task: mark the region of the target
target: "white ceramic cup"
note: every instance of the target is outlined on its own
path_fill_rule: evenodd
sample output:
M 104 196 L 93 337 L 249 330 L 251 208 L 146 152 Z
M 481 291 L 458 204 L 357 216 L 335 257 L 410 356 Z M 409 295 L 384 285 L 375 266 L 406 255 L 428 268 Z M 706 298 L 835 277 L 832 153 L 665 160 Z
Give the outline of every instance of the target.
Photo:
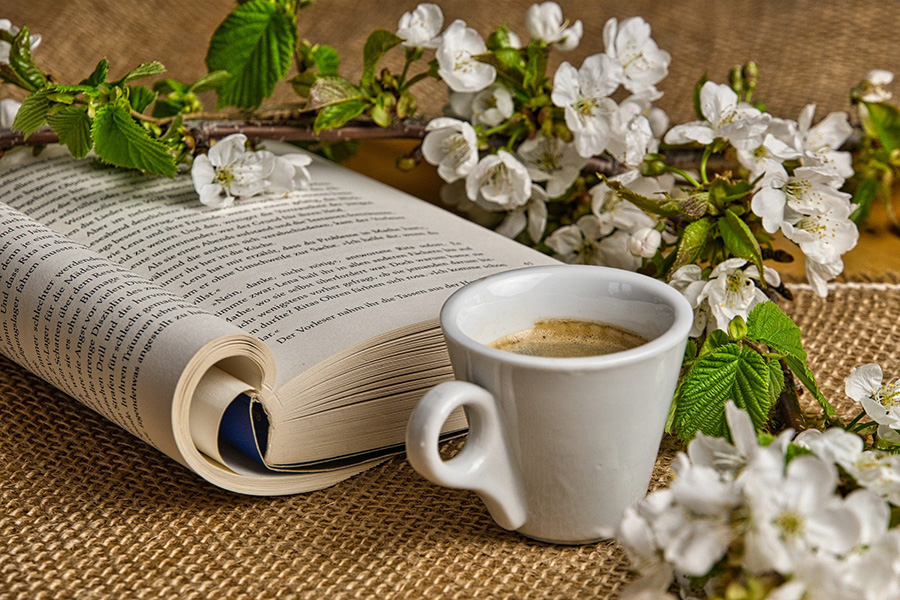
M 475 490 L 499 525 L 539 540 L 563 544 L 589 543 L 610 537 L 626 508 L 645 496 L 677 381 L 693 316 L 691 306 L 677 290 L 648 276 L 596 266 L 553 265 L 512 270 L 472 282 L 454 293 L 443 306 L 440 319 L 457 381 L 440 384 L 428 392 L 415 408 L 407 429 L 406 447 L 409 461 L 419 473 L 439 486 Z M 559 358 L 519 355 L 487 345 L 505 335 L 533 327 L 538 320 L 569 319 L 605 322 L 636 332 L 650 341 L 636 348 L 600 356 Z M 438 438 L 445 419 L 462 405 L 470 425 L 467 441 L 458 455 L 444 462 L 438 452 Z

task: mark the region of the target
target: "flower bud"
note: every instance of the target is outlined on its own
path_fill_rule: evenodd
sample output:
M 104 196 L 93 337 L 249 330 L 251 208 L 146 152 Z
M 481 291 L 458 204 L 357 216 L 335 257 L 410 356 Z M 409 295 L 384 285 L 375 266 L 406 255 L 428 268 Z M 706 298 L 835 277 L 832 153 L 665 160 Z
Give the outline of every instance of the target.
M 401 171 L 409 171 L 416 167 L 420 162 L 417 158 L 410 156 L 399 156 L 396 160 L 396 168 Z
M 659 231 L 649 227 L 643 227 L 632 234 L 628 241 L 628 249 L 631 254 L 645 258 L 652 258 L 657 252 L 661 242 L 661 235 Z
M 734 91 L 740 96 L 743 90 L 744 84 L 742 71 L 742 67 L 739 65 L 732 68 L 729 72 L 729 84 Z
M 741 315 L 737 315 L 728 323 L 728 334 L 731 339 L 735 341 L 739 341 L 743 339 L 747 336 L 748 330 L 747 324 Z

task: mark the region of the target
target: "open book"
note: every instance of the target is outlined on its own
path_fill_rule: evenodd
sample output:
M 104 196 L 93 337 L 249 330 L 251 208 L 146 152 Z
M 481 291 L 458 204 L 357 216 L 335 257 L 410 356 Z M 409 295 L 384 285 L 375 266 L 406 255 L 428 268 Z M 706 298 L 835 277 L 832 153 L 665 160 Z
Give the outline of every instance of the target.
M 201 206 L 189 177 L 150 178 L 51 153 L 40 160 L 0 162 L 0 352 L 217 485 L 245 494 L 287 494 L 325 487 L 361 471 L 383 455 L 401 450 L 406 419 L 426 389 L 452 376 L 437 319 L 443 300 L 463 283 L 499 271 L 553 260 L 442 210 L 324 160 L 316 159 L 310 168 L 314 182 L 308 191 L 243 200 L 224 210 Z M 264 468 L 235 450 L 220 429 L 224 420 L 237 429 L 250 428 Z M 460 415 L 448 421 L 447 431 L 466 426 Z

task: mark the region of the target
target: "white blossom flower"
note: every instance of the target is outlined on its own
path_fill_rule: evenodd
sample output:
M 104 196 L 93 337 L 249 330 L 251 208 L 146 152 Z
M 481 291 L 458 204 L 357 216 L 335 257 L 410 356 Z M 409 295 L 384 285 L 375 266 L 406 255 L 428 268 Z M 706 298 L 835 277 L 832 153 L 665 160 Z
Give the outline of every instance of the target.
M 267 151 L 251 151 L 246 149 L 247 137 L 242 134 L 233 134 L 224 138 L 211 147 L 207 155 L 200 155 L 195 158 L 191 171 L 193 182 L 203 204 L 218 208 L 227 207 L 233 204 L 235 199 L 253 196 L 266 190 L 270 187 L 269 177 L 275 168 L 275 155 Z
M 588 56 L 584 61 L 581 68 L 577 69 L 567 62 L 563 62 L 556 70 L 551 98 L 555 105 L 564 108 L 566 125 L 572 132 L 578 152 L 582 157 L 589 157 L 604 151 L 609 143 L 611 126 L 610 121 L 616 108 L 615 102 L 608 97 L 618 86 L 616 78 L 621 66 L 604 54 Z
M 477 31 L 466 26 L 464 21 L 457 19 L 445 30 L 436 51 L 436 56 L 439 67 L 438 74 L 452 90 L 458 92 L 477 92 L 483 90 L 496 80 L 496 69 L 492 66 L 478 61 L 473 57 L 487 52 L 486 44 Z
M 854 173 L 851 153 L 838 151 L 851 135 L 853 130 L 849 122 L 847 112 L 832 112 L 813 127 L 812 122 L 816 106 L 815 104 L 808 104 L 801 112 L 798 122 L 798 141 L 796 145 L 797 149 L 803 153 L 803 166 L 814 166 L 834 173 L 844 179 L 851 177 Z
M 274 157 L 274 164 L 272 172 L 269 176 L 272 191 L 279 192 L 288 192 L 300 189 L 307 189 L 311 181 L 311 176 L 307 167 L 312 163 L 312 159 L 307 154 L 291 153 Z
M 816 554 L 839 557 L 856 547 L 863 530 L 854 512 L 835 492 L 839 477 L 834 466 L 812 455 L 795 457 L 788 465 L 784 473 L 770 473 L 765 477 L 751 476 L 744 480 L 743 489 L 751 514 L 751 527 L 745 537 L 744 565 L 753 573 L 761 573 L 772 570 L 789 576 L 804 557 Z
M 621 103 L 613 113 L 610 123 L 611 127 L 611 136 L 606 149 L 617 161 L 631 168 L 637 168 L 643 162 L 645 155 L 658 149 L 658 142 L 654 136 L 650 121 L 644 114 L 643 106 L 639 103 L 629 99 Z
M 762 145 L 771 117 L 746 103 L 738 103 L 738 96 L 727 84 L 718 84 L 708 81 L 702 86 L 700 94 L 700 105 L 705 121 L 697 121 L 675 126 L 665 136 L 665 142 L 671 144 L 681 144 L 696 142 L 705 145 L 711 144 L 716 139 L 725 139 L 739 150 L 752 150 Z
M 404 13 L 400 18 L 396 35 L 404 40 L 402 45 L 408 47 L 436 48 L 440 41 L 440 32 L 443 25 L 443 15 L 439 6 L 431 3 L 423 3 L 418 5 L 414 11 Z
M 444 114 L 451 117 L 471 122 L 473 121 L 473 102 L 477 93 L 463 92 L 456 92 L 449 90 L 449 105 L 444 107 Z
M 476 93 L 472 99 L 471 108 L 473 122 L 495 127 L 503 122 L 513 114 L 514 107 L 512 94 L 506 86 L 499 84 L 494 84 L 480 92 Z
M 706 331 L 709 317 L 709 307 L 708 303 L 700 301 L 700 294 L 706 286 L 707 280 L 703 279 L 701 266 L 691 264 L 682 266 L 672 273 L 669 284 L 684 295 L 694 309 L 694 320 L 688 336 L 696 339 Z
M 878 436 L 893 442 L 900 442 L 900 408 L 900 382 L 896 379 L 883 383 L 883 372 L 881 366 L 876 363 L 871 363 L 854 368 L 845 383 L 845 393 L 851 398 L 860 403 L 868 416 L 879 424 L 878 431 Z
M 653 228 L 649 227 L 643 227 L 630 234 L 628 245 L 629 251 L 636 256 L 646 258 L 650 258 L 655 255 L 662 241 L 660 232 Z
M 468 123 L 459 120 L 446 117 L 442 117 L 431 120 L 426 127 L 426 135 L 422 144 L 422 152 L 426 161 L 433 165 L 438 166 L 438 172 L 444 181 L 451 183 L 468 175 L 478 162 L 477 135 L 473 127 Z
M 624 231 L 617 231 L 609 235 L 598 218 L 593 215 L 585 215 L 578 220 L 576 224 L 559 228 L 545 240 L 545 243 L 557 253 L 557 258 L 571 264 L 588 264 L 606 266 L 634 271 L 641 266 L 642 260 L 629 252 L 628 247 L 629 234 Z
M 629 232 L 633 232 L 645 227 L 654 227 L 655 219 L 629 201 L 622 198 L 605 183 L 601 182 L 589 190 L 592 200 L 592 212 L 600 221 L 603 229 L 607 234 L 615 228 Z M 618 181 L 636 193 L 648 197 L 653 197 L 668 191 L 667 186 L 673 179 L 669 178 L 650 178 L 641 176 L 639 171 L 633 170 L 611 178 L 611 180 Z
M 710 275 L 709 281 L 699 296 L 699 301 L 707 300 L 716 328 L 726 330 L 729 322 L 736 316 L 741 316 L 746 320 L 750 311 L 758 304 L 768 300 L 766 294 L 754 284 L 754 280 L 760 280 L 760 275 L 755 265 L 744 268 L 747 262 L 740 258 L 730 258 L 717 265 Z M 780 285 L 780 277 L 774 269 L 765 266 L 763 274 L 767 283 L 774 286 Z
M 770 169 L 759 183 L 751 202 L 751 210 L 762 219 L 764 229 L 771 234 L 777 231 L 785 221 L 785 210 L 787 206 L 797 213 L 820 214 L 830 211 L 835 206 L 846 205 L 849 214 L 849 205 L 850 195 L 838 190 L 844 180 L 832 172 L 815 167 L 798 167 L 790 177 L 782 167 L 775 169 Z
M 570 26 L 568 20 L 564 20 L 560 6 L 555 2 L 550 1 L 532 5 L 526 13 L 526 28 L 531 36 L 548 44 L 552 44 L 559 50 L 568 51 L 577 47 L 583 34 L 582 22 L 578 20 Z
M 632 17 L 619 23 L 615 18 L 609 19 L 604 27 L 603 36 L 605 47 L 605 53 L 620 65 L 621 69 L 615 72 L 618 77 L 618 82 L 633 93 L 651 97 L 655 99 L 660 95 L 654 86 L 666 77 L 671 57 L 668 52 L 661 50 L 650 36 L 651 32 L 650 25 L 640 17 Z
M 803 213 L 794 209 L 795 202 L 799 204 L 799 199 L 796 195 L 788 201 L 788 208 L 785 212 L 785 219 L 781 225 L 782 234 L 798 245 L 807 258 L 822 264 L 839 260 L 843 254 L 856 246 L 859 234 L 857 227 L 850 218 L 851 207 L 848 200 L 830 195 L 805 194 L 802 201 L 809 202 Z M 835 194 L 847 195 L 840 192 Z
M 18 111 L 22 104 L 12 99 L 4 99 L 0 101 L 0 129 L 11 129 Z
M 880 497 L 900 507 L 900 455 L 874 450 L 864 450 L 864 444 L 860 436 L 839 428 L 833 427 L 822 431 L 811 429 L 802 432 L 795 440 L 796 444 L 809 449 L 822 459 L 836 464 L 853 477 L 859 485 Z
M 512 210 L 526 204 L 531 195 L 532 182 L 525 166 L 507 151 L 501 150 L 496 154 L 490 154 L 484 157 L 466 177 L 466 190 L 468 198 L 488 210 Z
M 439 196 L 442 203 L 456 212 L 463 215 L 469 220 L 486 228 L 492 228 L 497 226 L 498 214 L 496 211 L 488 211 L 483 208 L 469 199 L 466 193 L 465 184 L 465 180 L 461 179 L 451 183 L 446 183 L 442 185 L 439 191 Z
M 543 238 L 544 231 L 546 227 L 548 214 L 546 203 L 549 195 L 539 186 L 532 184 L 531 195 L 526 205 L 518 208 L 509 213 L 501 224 L 497 227 L 495 231 L 509 238 L 514 238 L 527 228 L 528 235 L 534 243 L 540 242 Z
M 558 138 L 545 136 L 541 134 L 524 142 L 519 146 L 517 153 L 525 165 L 533 181 L 546 182 L 547 195 L 551 198 L 556 198 L 565 193 L 578 177 L 587 160 L 579 154 L 574 144 L 564 142 Z
M 885 70 L 875 69 L 868 73 L 860 86 L 862 88 L 860 99 L 865 102 L 876 103 L 886 102 L 892 98 L 892 93 L 888 90 L 884 88 L 893 81 L 894 77 L 893 73 Z
M 805 273 L 808 281 L 811 286 L 814 293 L 822 298 L 827 297 L 828 293 L 827 282 L 834 279 L 843 272 L 844 268 L 843 262 L 840 257 L 828 262 L 819 262 L 806 256 L 805 265 Z
M 755 179 L 761 175 L 765 175 L 773 171 L 784 171 L 782 165 L 785 161 L 799 159 L 803 152 L 797 149 L 799 135 L 797 123 L 790 120 L 771 118 L 766 133 L 761 145 L 753 149 L 737 149 L 737 157 L 740 164 L 750 171 L 750 179 Z
M 10 42 L 0 41 L 0 64 L 9 64 L 10 54 L 12 47 Z M 15 36 L 19 33 L 20 28 L 13 25 L 8 19 L 0 19 L 0 30 L 9 32 L 10 35 Z M 33 51 L 38 47 L 41 41 L 41 35 L 32 33 L 30 35 L 31 44 L 29 48 Z
M 858 598 L 862 600 L 895 600 L 900 597 L 900 529 L 895 527 L 889 530 L 875 540 L 866 551 L 850 556 L 845 570 L 847 583 L 856 587 L 856 592 L 842 597 L 847 598 Z

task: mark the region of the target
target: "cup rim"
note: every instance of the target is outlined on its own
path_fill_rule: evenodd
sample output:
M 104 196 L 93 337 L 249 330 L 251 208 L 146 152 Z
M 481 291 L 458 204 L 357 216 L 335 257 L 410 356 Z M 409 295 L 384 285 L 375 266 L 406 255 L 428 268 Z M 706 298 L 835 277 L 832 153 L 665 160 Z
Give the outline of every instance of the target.
M 670 285 L 645 275 L 629 271 L 601 266 L 560 264 L 517 268 L 489 275 L 469 283 L 455 291 L 445 302 L 440 313 L 440 322 L 444 335 L 461 345 L 468 351 L 481 357 L 531 369 L 580 371 L 622 366 L 661 354 L 684 342 L 687 338 L 693 323 L 693 308 L 684 296 Z M 467 298 L 495 282 L 544 272 L 559 273 L 567 271 L 580 273 L 580 277 L 590 277 L 629 284 L 646 289 L 674 309 L 675 317 L 669 328 L 660 335 L 644 344 L 630 349 L 597 356 L 577 357 L 547 357 L 517 354 L 488 346 L 474 339 L 462 330 L 455 317 L 461 309 L 468 305 Z

